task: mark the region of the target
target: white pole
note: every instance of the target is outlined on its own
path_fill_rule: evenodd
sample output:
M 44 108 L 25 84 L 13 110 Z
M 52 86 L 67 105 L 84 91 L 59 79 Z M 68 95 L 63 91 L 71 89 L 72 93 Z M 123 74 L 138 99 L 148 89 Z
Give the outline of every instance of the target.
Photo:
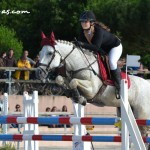
M 127 106 L 128 104 L 128 111 L 127 111 L 125 102 L 124 101 L 122 97 L 124 95 L 121 95 L 121 101 L 120 99 L 121 106 L 122 111 L 121 109 L 121 111 L 124 122 L 125 122 L 130 134 L 132 142 L 134 143 L 134 146 L 136 150 L 146 150 L 146 148 L 142 138 L 138 127 L 134 116 L 129 103 L 128 101 L 128 96 L 127 98 L 126 93 L 124 93 L 125 97 L 126 101 L 127 99 L 126 103 L 128 103 Z M 125 150 L 129 147 L 128 144 L 128 140 L 127 142 L 126 140 L 127 144 L 128 147 L 125 147 L 125 142 L 124 144 L 123 148 L 125 148 L 121 150 Z M 123 137 L 122 142 L 124 142 L 125 138 L 128 138 L 128 134 L 125 137 L 125 135 L 122 137 L 122 139 Z M 127 133 L 124 134 L 128 133 L 126 132 L 127 131 L 122 131 Z M 127 87 L 125 86 L 126 87 L 126 91 L 127 91 Z M 125 79 L 124 82 L 126 81 Z M 122 92 L 121 94 L 123 94 Z
M 123 111 L 122 104 L 121 106 L 121 111 L 122 125 L 121 131 L 122 143 L 122 150 L 129 150 L 129 134 L 127 126 L 125 120 L 124 121 L 125 117 L 124 115 L 125 113 Z M 125 107 L 128 113 L 128 81 L 126 80 L 121 80 L 121 96 L 124 102 L 125 106 Z
M 29 93 L 25 92 L 24 93 L 24 100 L 23 98 L 24 106 L 24 116 L 27 117 L 38 117 L 38 93 L 39 92 L 35 91 L 34 90 L 33 95 L 32 97 L 27 94 Z M 24 136 L 29 135 L 39 134 L 38 128 L 38 124 L 25 124 L 24 129 L 24 133 L 23 131 Z M 39 145 L 38 141 L 34 141 L 28 140 L 30 141 L 24 141 L 24 150 L 37 150 L 39 149 Z
M 8 114 L 8 94 L 6 93 L 4 93 L 4 99 L 3 104 L 3 108 L 2 112 L 3 116 L 9 115 Z M 8 132 L 8 124 L 2 124 L 3 134 L 7 134 Z M 3 145 L 6 144 L 6 140 L 5 142 L 4 140 Z
M 73 146 L 72 150 L 91 150 L 91 144 L 92 143 L 88 142 L 77 141 L 75 137 L 73 141 Z M 77 103 L 74 103 L 73 101 L 74 111 L 75 117 L 84 117 L 84 106 Z M 74 136 L 79 136 L 77 135 L 81 136 L 87 134 L 86 130 L 85 125 L 77 124 L 79 125 L 74 125 Z

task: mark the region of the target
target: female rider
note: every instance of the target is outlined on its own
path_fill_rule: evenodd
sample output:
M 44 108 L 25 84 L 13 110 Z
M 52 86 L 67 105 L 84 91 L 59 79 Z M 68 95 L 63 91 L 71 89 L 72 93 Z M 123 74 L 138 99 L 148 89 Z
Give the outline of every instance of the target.
M 93 12 L 91 11 L 84 11 L 81 15 L 79 20 L 81 23 L 81 25 L 82 29 L 80 35 L 80 39 L 78 43 L 76 40 L 75 45 L 80 46 L 86 49 L 99 52 L 101 54 L 108 54 L 110 67 L 113 80 L 114 80 L 117 91 L 120 92 L 120 85 L 121 79 L 120 72 L 117 67 L 117 63 L 122 53 L 122 45 L 120 39 L 119 40 L 116 36 L 109 32 L 109 29 L 104 25 L 96 21 L 96 18 Z

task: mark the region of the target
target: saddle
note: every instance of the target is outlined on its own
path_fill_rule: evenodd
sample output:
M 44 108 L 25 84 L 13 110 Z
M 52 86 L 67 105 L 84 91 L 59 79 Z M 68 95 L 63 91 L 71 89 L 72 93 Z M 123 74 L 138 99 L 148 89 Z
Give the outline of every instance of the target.
M 100 74 L 101 74 L 101 78 L 104 84 L 107 85 L 115 86 L 114 83 L 114 81 L 112 79 L 111 73 L 110 71 L 109 60 L 107 55 L 103 55 L 102 57 L 99 53 L 97 53 L 97 57 L 99 66 Z M 122 79 L 125 79 L 126 77 L 126 73 L 121 71 L 120 74 Z M 128 88 L 130 88 L 130 80 L 128 74 L 127 76 L 128 84 Z

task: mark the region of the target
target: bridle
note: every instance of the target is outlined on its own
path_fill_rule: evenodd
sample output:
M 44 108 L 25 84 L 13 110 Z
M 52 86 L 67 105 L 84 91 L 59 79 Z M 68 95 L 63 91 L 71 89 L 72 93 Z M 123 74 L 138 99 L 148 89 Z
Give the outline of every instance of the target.
M 58 52 L 54 46 L 53 45 L 54 51 L 52 55 L 52 57 L 49 63 L 48 64 L 40 63 L 39 63 L 39 67 L 45 74 L 50 71 L 51 71 L 51 70 L 50 66 L 56 55 L 57 52 L 60 56 L 60 65 L 57 67 L 59 68 L 59 66 L 61 66 L 65 63 L 66 58 L 74 51 L 75 47 L 73 44 L 73 47 L 71 51 L 63 58 L 59 51 Z M 40 66 L 43 66 L 47 68 L 45 70 L 41 67 Z

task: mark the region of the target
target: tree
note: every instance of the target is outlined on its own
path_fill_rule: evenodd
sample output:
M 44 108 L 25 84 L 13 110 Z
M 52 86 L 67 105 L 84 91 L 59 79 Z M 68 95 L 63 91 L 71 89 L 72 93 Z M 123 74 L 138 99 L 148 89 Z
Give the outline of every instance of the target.
M 7 52 L 11 47 L 14 51 L 14 54 L 17 60 L 21 55 L 22 51 L 23 48 L 22 43 L 22 42 L 17 39 L 15 31 L 4 26 L 0 26 L 0 52 L 5 51 Z

